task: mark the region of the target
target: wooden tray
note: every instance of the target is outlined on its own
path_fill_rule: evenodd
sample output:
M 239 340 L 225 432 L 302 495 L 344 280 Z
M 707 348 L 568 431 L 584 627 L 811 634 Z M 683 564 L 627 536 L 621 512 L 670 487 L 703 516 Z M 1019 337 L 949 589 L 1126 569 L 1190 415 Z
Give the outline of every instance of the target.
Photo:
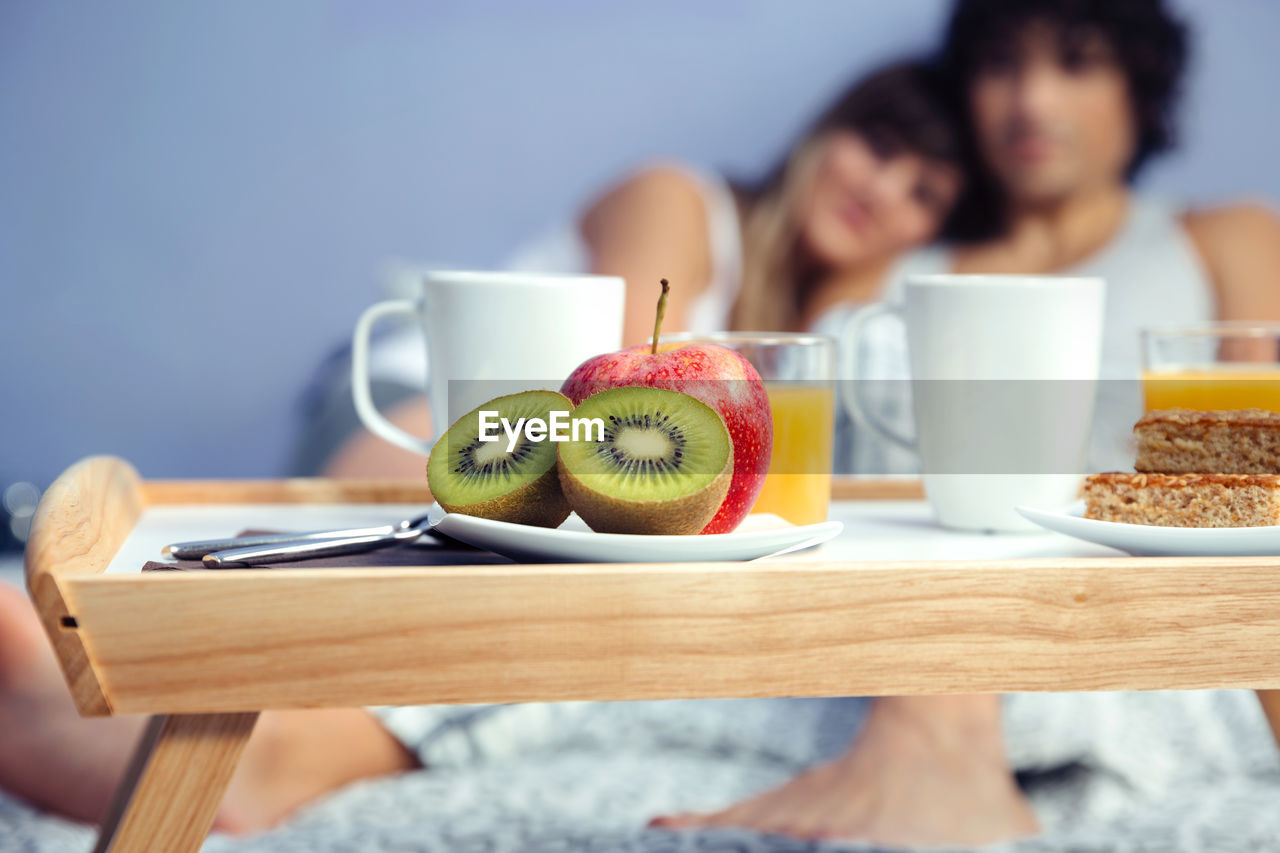
M 811 562 L 437 566 L 416 568 L 305 569 L 103 575 L 104 570 L 147 505 L 217 502 L 429 502 L 426 484 L 308 480 L 143 482 L 125 461 L 101 456 L 74 465 L 48 490 L 35 519 L 26 558 L 28 581 L 82 714 L 234 711 L 325 706 L 695 697 L 860 695 L 1053 690 L 1280 687 L 1280 558 L 1090 558 L 975 561 Z M 843 482 L 836 485 L 839 498 L 919 497 L 917 483 Z
M 103 574 L 147 507 L 211 503 L 416 503 L 431 500 L 424 483 L 333 481 L 143 481 L 125 460 L 95 456 L 70 467 L 50 488 L 38 507 L 26 553 L 27 581 L 81 714 L 157 713 L 133 765 L 105 827 L 99 849 L 195 849 L 209 828 L 224 786 L 261 709 L 400 704 L 1196 688 L 1280 688 L 1280 558 L 1102 558 L 873 562 L 777 560 L 742 563 L 433 566 Z M 921 498 L 917 482 L 837 480 L 833 494 L 838 500 Z M 1264 708 L 1280 737 L 1280 705 L 1264 694 Z

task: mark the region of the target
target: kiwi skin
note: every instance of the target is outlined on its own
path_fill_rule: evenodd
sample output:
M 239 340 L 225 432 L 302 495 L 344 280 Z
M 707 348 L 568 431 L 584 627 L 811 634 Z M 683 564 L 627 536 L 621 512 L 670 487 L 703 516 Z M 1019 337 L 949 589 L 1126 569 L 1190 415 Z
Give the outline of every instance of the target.
M 616 498 L 590 488 L 566 466 L 563 453 L 558 449 L 556 470 L 559 476 L 560 487 L 570 506 L 593 531 L 603 533 L 654 535 L 695 535 L 700 533 L 717 514 L 728 492 L 733 476 L 733 446 L 730 440 L 723 468 L 702 490 L 683 496 L 664 500 L 639 501 Z M 723 420 L 715 413 L 723 429 Z
M 552 528 L 559 527 L 572 511 L 561 490 L 557 472 L 557 466 L 553 465 L 539 477 L 514 490 L 487 500 L 468 504 L 451 503 L 442 499 L 435 488 L 431 489 L 433 496 L 445 511 L 505 522 Z M 459 419 L 455 423 L 469 417 L 479 409 L 499 409 L 503 401 L 518 394 L 500 396 L 486 403 Z M 446 430 L 431 451 L 441 450 L 449 436 Z M 555 392 L 547 392 L 563 399 L 565 411 L 573 408 L 571 401 Z M 430 460 L 426 467 L 428 483 L 430 488 Z
M 562 491 L 556 467 L 552 467 L 535 480 L 507 494 L 482 502 L 462 505 L 440 502 L 442 508 L 449 512 L 506 522 L 551 528 L 559 527 L 572 511 Z

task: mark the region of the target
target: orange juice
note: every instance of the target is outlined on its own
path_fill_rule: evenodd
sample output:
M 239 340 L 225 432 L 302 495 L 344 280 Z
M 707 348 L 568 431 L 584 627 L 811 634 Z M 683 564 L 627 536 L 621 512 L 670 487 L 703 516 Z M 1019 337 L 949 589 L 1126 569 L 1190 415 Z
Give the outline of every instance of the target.
M 1280 364 L 1272 362 L 1240 363 L 1227 363 L 1174 370 L 1146 371 L 1143 375 L 1143 386 L 1146 410 L 1181 408 L 1200 410 L 1215 410 L 1257 408 L 1280 412 Z
M 795 524 L 817 523 L 826 520 L 830 496 L 834 417 L 834 389 L 829 385 L 825 387 L 791 382 L 766 382 L 774 428 L 773 451 L 769 471 L 760 495 L 753 509 L 754 513 L 773 513 Z

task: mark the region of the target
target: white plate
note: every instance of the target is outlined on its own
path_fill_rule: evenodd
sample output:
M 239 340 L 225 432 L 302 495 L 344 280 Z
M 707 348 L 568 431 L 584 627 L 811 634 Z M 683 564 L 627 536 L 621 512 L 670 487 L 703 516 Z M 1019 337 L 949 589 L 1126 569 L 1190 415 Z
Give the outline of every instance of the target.
M 801 526 L 793 525 L 775 515 L 763 514 L 750 515 L 733 533 L 708 535 L 634 535 L 595 533 L 573 513 L 557 530 L 510 523 L 445 512 L 437 503 L 429 509 L 429 524 L 442 532 L 466 543 L 525 562 L 698 562 L 750 560 L 811 547 L 835 537 L 843 530 L 843 524 L 837 521 Z
M 1227 528 L 1182 528 L 1122 523 L 1083 518 L 1084 502 L 1079 501 L 1062 511 L 1048 511 L 1019 506 L 1016 510 L 1027 519 L 1047 529 L 1080 539 L 1115 548 L 1135 556 L 1265 556 L 1280 555 L 1280 526 Z

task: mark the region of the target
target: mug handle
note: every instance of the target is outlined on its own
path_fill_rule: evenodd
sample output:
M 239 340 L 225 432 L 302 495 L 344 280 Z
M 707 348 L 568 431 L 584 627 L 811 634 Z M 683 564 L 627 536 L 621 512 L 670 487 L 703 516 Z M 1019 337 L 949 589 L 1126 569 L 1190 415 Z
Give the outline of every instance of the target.
M 849 318 L 840 337 L 841 349 L 847 352 L 851 369 L 851 379 L 837 384 L 841 386 L 840 398 L 844 407 L 854 422 L 880 436 L 890 442 L 913 452 L 918 450 L 915 440 L 901 435 L 882 421 L 872 408 L 867 406 L 861 396 L 864 383 L 860 382 L 859 342 L 867 325 L 878 317 L 897 314 L 899 308 L 884 302 L 879 302 L 861 308 Z
M 408 433 L 391 423 L 378 411 L 373 402 L 369 382 L 369 338 L 373 325 L 384 316 L 406 313 L 416 315 L 419 309 L 418 303 L 411 300 L 389 300 L 372 305 L 362 313 L 353 332 L 352 349 L 352 379 L 353 399 L 358 416 L 363 423 L 372 433 L 394 445 L 423 456 L 429 456 L 432 443 Z

